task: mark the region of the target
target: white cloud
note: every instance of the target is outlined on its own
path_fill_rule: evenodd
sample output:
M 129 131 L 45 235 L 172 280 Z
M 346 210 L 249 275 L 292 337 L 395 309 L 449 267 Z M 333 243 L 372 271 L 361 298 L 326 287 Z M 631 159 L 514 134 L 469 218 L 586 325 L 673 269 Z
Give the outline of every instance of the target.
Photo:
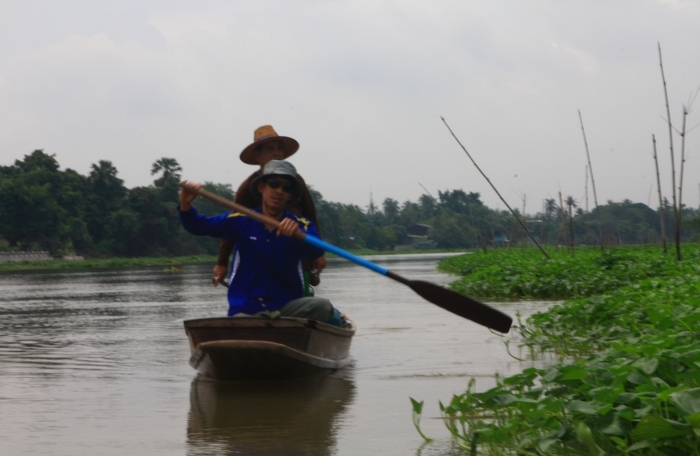
M 153 25 L 166 39 L 171 44 L 183 43 L 198 35 L 204 38 L 225 38 L 230 34 L 224 24 L 211 18 L 193 17 L 189 16 L 185 17 L 170 17 L 164 16 L 150 19 L 147 24 Z
M 566 53 L 573 56 L 577 59 L 581 69 L 586 72 L 591 72 L 595 71 L 595 67 L 593 58 L 588 54 L 572 47 L 558 43 L 554 42 L 550 45 L 555 49 L 560 49 Z

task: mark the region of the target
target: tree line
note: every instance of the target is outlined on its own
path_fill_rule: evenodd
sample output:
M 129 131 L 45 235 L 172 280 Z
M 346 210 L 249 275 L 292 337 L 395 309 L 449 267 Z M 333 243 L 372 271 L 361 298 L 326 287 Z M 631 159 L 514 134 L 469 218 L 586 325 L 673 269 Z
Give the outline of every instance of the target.
M 175 208 L 178 198 L 178 185 L 182 169 L 174 158 L 162 158 L 153 163 L 151 173 L 156 178 L 151 186 L 127 189 L 111 161 L 102 160 L 92 165 L 88 176 L 84 176 L 71 169 L 61 170 L 55 157 L 37 149 L 13 165 L 0 167 L 0 234 L 9 247 L 24 250 L 41 249 L 56 253 L 72 251 L 91 257 L 124 256 L 160 256 L 196 254 L 215 251 L 217 243 L 213 239 L 190 236 L 181 229 Z M 230 186 L 205 183 L 206 188 L 228 197 L 234 197 Z M 205 209 L 213 210 L 205 204 L 201 204 Z
M 191 236 L 180 227 L 176 207 L 182 169 L 174 158 L 162 158 L 153 163 L 151 170 L 154 180 L 152 185 L 127 189 L 111 161 L 102 160 L 92 166 L 86 177 L 71 169 L 61 170 L 55 156 L 36 150 L 10 166 L 0 166 L 0 232 L 6 249 L 31 250 L 48 250 L 53 253 L 74 252 L 91 257 L 127 256 L 161 256 L 217 253 L 218 243 L 215 239 Z M 378 206 L 371 200 L 367 207 L 326 201 L 320 192 L 311 187 L 324 239 L 343 248 L 366 248 L 384 250 L 414 245 L 443 248 L 484 248 L 523 245 L 529 241 L 514 216 L 522 217 L 540 243 L 558 245 L 596 245 L 601 237 L 607 245 L 651 243 L 661 242 L 659 210 L 627 200 L 599 206 L 602 228 L 599 233 L 596 210 L 586 213 L 570 198 L 566 206 L 551 199 L 544 201 L 542 212 L 527 216 L 491 209 L 484 205 L 478 193 L 455 190 L 438 191 L 437 199 L 425 193 L 416 201 L 399 202 L 388 197 Z M 684 207 L 683 241 L 698 240 L 700 225 L 697 209 Z M 232 200 L 235 193 L 230 184 L 204 182 L 204 188 Z M 204 214 L 219 214 L 223 210 L 209 201 L 197 200 L 197 208 Z M 418 224 L 430 226 L 427 237 L 418 239 L 409 236 L 409 228 Z M 662 212 L 671 226 L 673 214 L 668 207 Z

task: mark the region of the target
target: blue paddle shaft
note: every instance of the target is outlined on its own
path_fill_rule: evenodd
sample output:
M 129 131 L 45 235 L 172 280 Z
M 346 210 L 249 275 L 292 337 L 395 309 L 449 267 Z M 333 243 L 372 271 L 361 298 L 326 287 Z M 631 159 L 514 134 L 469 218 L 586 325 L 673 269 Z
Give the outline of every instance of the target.
M 415 292 L 428 301 L 461 317 L 469 319 L 477 323 L 504 333 L 508 332 L 512 323 L 512 318 L 503 313 L 480 302 L 429 282 L 409 280 L 395 273 L 314 237 L 306 235 L 300 231 L 296 231 L 295 237 L 318 248 L 331 252 L 410 287 Z M 186 180 L 179 184 L 188 191 L 199 195 L 225 207 L 244 213 L 253 219 L 265 224 L 278 227 L 279 221 L 263 215 L 200 188 L 192 187 Z
M 378 265 L 357 256 L 335 246 L 327 243 L 318 238 L 310 235 L 306 235 L 303 241 L 316 247 L 335 254 L 383 275 L 387 275 L 388 270 Z

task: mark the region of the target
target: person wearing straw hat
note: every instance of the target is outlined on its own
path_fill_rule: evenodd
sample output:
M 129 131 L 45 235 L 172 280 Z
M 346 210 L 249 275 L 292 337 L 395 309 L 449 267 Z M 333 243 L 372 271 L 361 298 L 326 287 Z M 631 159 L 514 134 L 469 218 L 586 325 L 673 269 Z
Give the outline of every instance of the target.
M 271 160 L 266 165 L 264 171 L 251 182 L 251 191 L 261 199 L 261 205 L 253 210 L 280 222 L 279 227 L 269 226 L 255 220 L 240 212 L 229 212 L 213 217 L 200 216 L 192 205 L 202 184 L 192 183 L 181 188 L 179 212 L 183 227 L 192 234 L 213 236 L 235 243 L 234 259 L 228 287 L 229 316 L 262 314 L 270 317 L 285 316 L 311 319 L 341 327 L 344 322 L 341 314 L 327 299 L 316 297 L 304 297 L 304 281 L 301 268 L 302 260 L 314 260 L 324 255 L 323 250 L 293 238 L 300 232 L 318 237 L 318 232 L 313 222 L 287 211 L 289 204 L 301 195 L 303 187 L 292 164 L 283 160 Z
M 262 174 L 266 164 L 272 160 L 283 160 L 294 154 L 299 148 L 299 143 L 292 138 L 278 135 L 272 126 L 264 125 L 254 130 L 254 141 L 240 152 L 240 160 L 246 164 L 255 165 L 260 167 L 241 184 L 236 192 L 234 202 L 250 208 L 258 207 L 261 203 L 260 197 L 253 190 L 251 183 Z M 301 183 L 301 192 L 298 198 L 290 203 L 288 210 L 297 215 L 301 215 L 311 220 L 320 232 L 320 229 L 313 200 L 304 180 L 298 173 L 295 178 Z M 230 256 L 234 249 L 234 244 L 223 238 L 220 242 L 217 263 L 214 268 L 212 281 L 215 286 L 225 278 L 228 272 L 228 264 Z M 304 263 L 304 270 L 308 273 L 310 285 L 316 286 L 320 281 L 319 276 L 326 263 L 325 257 L 323 256 L 314 261 Z

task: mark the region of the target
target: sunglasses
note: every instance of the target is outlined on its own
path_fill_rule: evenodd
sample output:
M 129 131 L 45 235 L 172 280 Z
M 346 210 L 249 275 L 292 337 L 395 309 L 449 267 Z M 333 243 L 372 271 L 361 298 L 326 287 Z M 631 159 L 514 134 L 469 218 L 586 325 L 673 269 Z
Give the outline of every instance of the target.
M 287 193 L 292 194 L 294 190 L 294 184 L 274 178 L 270 178 L 266 180 L 266 184 L 273 189 L 277 189 L 281 186 L 283 191 Z

